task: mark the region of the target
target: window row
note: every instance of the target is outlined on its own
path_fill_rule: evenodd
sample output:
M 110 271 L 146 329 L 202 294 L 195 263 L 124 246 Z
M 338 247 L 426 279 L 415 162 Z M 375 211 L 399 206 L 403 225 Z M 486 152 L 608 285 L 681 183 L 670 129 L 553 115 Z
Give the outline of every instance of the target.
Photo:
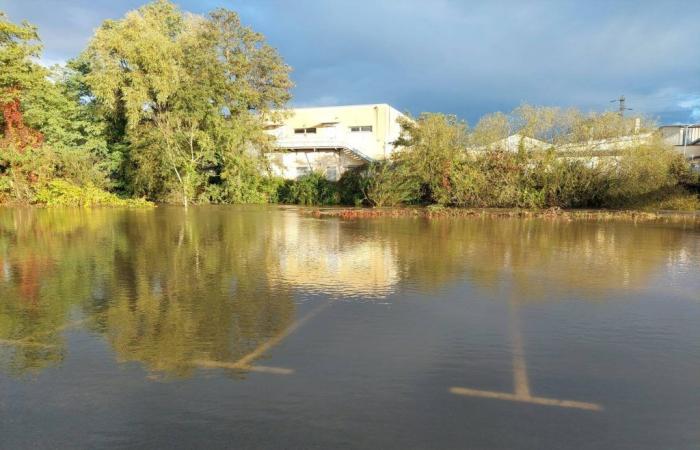
M 349 127 L 350 132 L 372 132 L 374 127 L 370 126 L 353 126 Z M 312 128 L 298 128 L 294 129 L 294 134 L 316 134 L 318 129 L 314 127 Z
M 353 126 L 349 128 L 351 132 L 372 132 L 373 129 L 372 126 Z
M 296 134 L 316 134 L 317 129 L 315 128 L 298 128 L 294 130 L 295 135 Z

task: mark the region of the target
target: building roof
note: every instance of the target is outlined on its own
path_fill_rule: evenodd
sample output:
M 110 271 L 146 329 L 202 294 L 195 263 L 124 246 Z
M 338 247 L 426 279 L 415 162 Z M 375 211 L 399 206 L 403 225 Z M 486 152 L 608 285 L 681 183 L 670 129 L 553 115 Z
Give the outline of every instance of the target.
M 508 150 L 510 151 L 517 150 L 522 146 L 525 150 L 543 149 L 549 147 L 549 144 L 543 141 L 516 133 L 486 146 L 489 148 L 498 148 Z
M 663 125 L 658 128 L 700 128 L 700 123 L 696 123 L 698 124 L 679 124 Z

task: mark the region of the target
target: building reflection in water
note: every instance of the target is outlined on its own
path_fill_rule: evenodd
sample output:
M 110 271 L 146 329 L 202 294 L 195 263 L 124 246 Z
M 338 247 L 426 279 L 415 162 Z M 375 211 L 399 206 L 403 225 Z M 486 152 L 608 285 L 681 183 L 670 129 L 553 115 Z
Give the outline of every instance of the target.
M 345 228 L 343 222 L 335 220 L 321 220 L 302 217 L 295 213 L 286 213 L 276 228 L 272 232 L 278 252 L 279 264 L 274 266 L 279 272 L 276 277 L 280 283 L 296 290 L 313 292 L 322 294 L 364 298 L 368 299 L 385 297 L 391 293 L 400 280 L 394 246 L 385 239 L 370 239 Z

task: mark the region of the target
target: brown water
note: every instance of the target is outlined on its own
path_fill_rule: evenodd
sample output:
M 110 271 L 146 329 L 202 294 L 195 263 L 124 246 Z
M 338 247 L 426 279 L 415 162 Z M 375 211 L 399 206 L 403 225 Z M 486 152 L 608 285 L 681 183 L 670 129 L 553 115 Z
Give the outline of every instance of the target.
M 206 207 L 189 209 L 161 208 L 152 211 L 0 209 L 0 448 L 333 448 L 700 449 L 700 228 L 696 225 L 619 222 L 565 222 L 537 219 L 377 219 L 354 221 L 309 218 L 291 209 L 244 207 Z

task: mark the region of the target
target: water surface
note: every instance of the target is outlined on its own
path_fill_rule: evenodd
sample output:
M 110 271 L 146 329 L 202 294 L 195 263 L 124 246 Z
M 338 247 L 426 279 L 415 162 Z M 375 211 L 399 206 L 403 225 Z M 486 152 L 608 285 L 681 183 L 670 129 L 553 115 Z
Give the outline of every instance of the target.
M 149 211 L 0 209 L 0 448 L 333 448 L 700 449 L 700 227 L 688 224 L 468 218 L 456 219 L 383 218 L 354 221 L 312 218 L 292 209 L 253 207 L 201 207 L 188 210 L 164 207 Z

